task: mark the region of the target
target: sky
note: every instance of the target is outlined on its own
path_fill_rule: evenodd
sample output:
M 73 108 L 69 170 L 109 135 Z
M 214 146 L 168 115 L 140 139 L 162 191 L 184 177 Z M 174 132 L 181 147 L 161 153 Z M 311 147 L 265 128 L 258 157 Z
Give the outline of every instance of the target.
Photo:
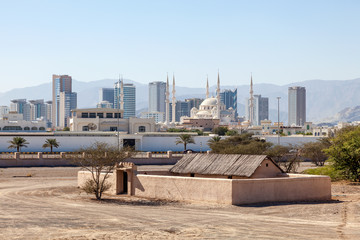
M 103 79 L 117 79 L 120 73 L 124 78 L 143 83 L 154 81 L 165 81 L 167 74 L 175 74 L 178 86 L 204 87 L 208 74 L 210 85 L 215 85 L 218 70 L 222 85 L 239 85 L 248 84 L 252 72 L 254 83 L 271 83 L 281 85 L 312 79 L 337 80 L 360 78 L 360 0 L 328 0 L 294 1 L 269 0 L 259 1 L 225 0 L 213 1 L 209 0 L 123 1 L 62 0 L 60 1 L 0 0 L 0 93 L 14 88 L 32 86 L 50 82 L 52 74 L 67 74 L 79 81 L 93 81 Z

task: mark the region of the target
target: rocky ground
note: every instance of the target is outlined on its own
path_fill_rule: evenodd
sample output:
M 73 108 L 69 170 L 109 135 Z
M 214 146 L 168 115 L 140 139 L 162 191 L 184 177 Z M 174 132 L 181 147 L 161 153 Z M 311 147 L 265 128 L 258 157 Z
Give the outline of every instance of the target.
M 360 185 L 351 184 L 344 182 L 332 184 L 333 200 L 326 202 L 275 203 L 239 206 L 231 206 L 214 204 L 171 202 L 143 199 L 124 196 L 106 196 L 104 201 L 91 200 L 92 196 L 84 194 L 77 188 L 76 175 L 78 168 L 1 168 L 0 173 L 0 239 L 152 239 L 360 239 Z

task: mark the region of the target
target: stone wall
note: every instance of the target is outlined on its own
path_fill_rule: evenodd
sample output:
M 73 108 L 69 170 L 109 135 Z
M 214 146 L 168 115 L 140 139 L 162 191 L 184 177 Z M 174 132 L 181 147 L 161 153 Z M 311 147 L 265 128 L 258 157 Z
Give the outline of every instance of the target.
M 139 175 L 134 179 L 133 188 L 134 196 L 163 199 L 174 201 L 200 201 L 213 202 L 227 204 L 232 204 L 232 184 L 231 180 L 224 179 L 208 178 L 198 178 L 184 177 L 166 176 L 144 175 Z
M 136 196 L 181 201 L 197 201 L 212 202 L 237 205 L 242 204 L 248 204 L 266 202 L 299 201 L 331 200 L 331 185 L 330 178 L 326 176 L 303 175 L 299 174 L 292 174 L 287 177 L 252 179 L 224 179 L 187 177 L 165 176 L 143 175 L 138 174 L 133 185 L 133 191 Z
M 261 202 L 275 202 L 304 201 L 331 200 L 331 182 L 329 176 L 321 176 L 298 174 L 290 174 L 289 177 L 273 178 L 245 179 L 232 181 L 232 204 L 238 205 L 241 204 L 247 204 Z

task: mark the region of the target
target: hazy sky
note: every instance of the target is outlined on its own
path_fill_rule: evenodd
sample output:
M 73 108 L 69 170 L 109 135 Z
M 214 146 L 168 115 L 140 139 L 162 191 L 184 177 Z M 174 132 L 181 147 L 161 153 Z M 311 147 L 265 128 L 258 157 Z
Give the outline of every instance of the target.
M 175 73 L 178 85 L 184 86 L 203 87 L 208 73 L 211 86 L 216 83 L 217 70 L 220 69 L 221 80 L 223 85 L 247 84 L 252 71 L 255 83 L 271 83 L 283 85 L 293 82 L 313 79 L 340 80 L 360 77 L 360 1 L 354 0 L 297 1 L 293 0 L 279 1 L 274 0 L 254 1 L 207 0 L 173 1 L 92 1 L 88 0 L 34 1 L 0 0 L 0 70 L 1 92 L 14 88 L 41 84 L 51 81 L 51 74 L 68 74 L 78 81 L 90 81 L 108 78 L 117 78 L 118 74 L 123 74 L 124 78 L 144 83 L 166 79 L 166 72 Z

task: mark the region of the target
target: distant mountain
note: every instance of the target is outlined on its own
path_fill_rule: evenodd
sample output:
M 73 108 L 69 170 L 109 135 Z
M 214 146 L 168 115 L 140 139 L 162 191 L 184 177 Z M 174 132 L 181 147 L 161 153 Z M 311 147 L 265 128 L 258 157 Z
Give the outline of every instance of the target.
M 360 78 L 352 80 L 309 80 L 280 86 L 272 84 L 254 84 L 254 94 L 260 94 L 264 97 L 269 97 L 270 120 L 277 121 L 277 101 L 276 97 L 281 97 L 280 104 L 280 121 L 287 122 L 288 99 L 287 98 L 289 86 L 301 86 L 306 87 L 307 101 L 307 121 L 322 122 L 333 117 L 345 108 L 354 108 L 360 104 Z M 112 87 L 116 80 L 114 79 L 105 79 L 97 81 L 83 82 L 73 80 L 73 91 L 78 93 L 78 108 L 95 107 L 99 99 L 99 89 L 102 87 Z M 51 82 L 28 88 L 17 88 L 0 94 L 0 105 L 9 105 L 11 99 L 21 98 L 32 99 L 40 99 L 51 100 Z M 125 83 L 133 83 L 136 87 L 136 98 L 137 110 L 148 108 L 148 85 L 125 79 Z M 229 89 L 238 88 L 238 109 L 239 115 L 245 115 L 245 103 L 246 99 L 249 95 L 249 85 L 236 85 L 226 86 L 222 85 L 220 89 Z M 177 99 L 182 100 L 186 98 L 196 97 L 205 98 L 205 88 L 193 88 L 176 86 L 176 95 Z M 210 87 L 210 94 L 215 95 L 216 86 Z M 178 85 L 182 85 L 179 81 Z
M 334 116 L 325 120 L 326 122 L 334 124 L 334 123 L 339 122 L 347 122 L 360 121 L 360 106 L 356 106 L 352 108 L 349 108 L 351 107 L 346 108 L 339 112 Z

